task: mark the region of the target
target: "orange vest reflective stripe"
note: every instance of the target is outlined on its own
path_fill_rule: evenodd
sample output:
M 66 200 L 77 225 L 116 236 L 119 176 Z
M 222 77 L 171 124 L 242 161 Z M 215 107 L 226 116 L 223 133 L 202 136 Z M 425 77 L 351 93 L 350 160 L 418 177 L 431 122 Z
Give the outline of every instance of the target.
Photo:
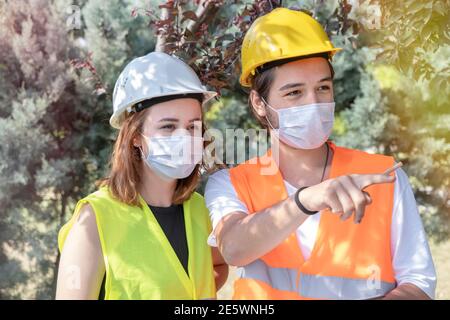
M 271 251 L 248 265 L 238 268 L 239 278 L 235 281 L 233 299 L 368 299 L 384 295 L 395 287 L 395 283 L 390 246 L 394 183 L 374 185 L 364 189 L 371 194 L 372 204 L 366 207 L 365 216 L 360 224 L 354 224 L 353 219 L 342 222 L 337 215 L 327 210 L 322 211 L 315 243 L 309 259 L 305 261 L 302 255 L 295 232 Z M 281 172 L 276 168 L 276 174 L 263 175 L 261 170 L 272 160 L 270 150 L 264 157 L 252 159 L 230 170 L 230 178 L 240 200 L 244 202 L 251 214 L 272 206 L 288 197 Z M 379 173 L 394 165 L 394 159 L 388 156 L 372 154 L 336 146 L 329 142 L 334 154 L 331 166 L 330 178 L 351 174 L 364 174 Z

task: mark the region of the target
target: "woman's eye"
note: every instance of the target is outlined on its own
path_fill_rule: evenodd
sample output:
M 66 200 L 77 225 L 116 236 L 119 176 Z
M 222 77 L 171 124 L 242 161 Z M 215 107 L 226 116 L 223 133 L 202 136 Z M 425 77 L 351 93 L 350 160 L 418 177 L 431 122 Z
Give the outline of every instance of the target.
M 163 126 L 159 129 L 174 130 L 175 128 L 176 127 L 172 124 L 168 124 Z
M 286 95 L 289 96 L 296 96 L 302 93 L 301 92 L 300 90 L 295 90 L 290 92 Z

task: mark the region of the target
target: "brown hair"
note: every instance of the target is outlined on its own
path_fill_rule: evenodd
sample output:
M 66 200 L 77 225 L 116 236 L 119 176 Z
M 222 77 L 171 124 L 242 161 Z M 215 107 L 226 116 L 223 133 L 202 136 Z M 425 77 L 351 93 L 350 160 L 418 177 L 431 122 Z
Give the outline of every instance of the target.
M 112 195 L 120 201 L 133 206 L 141 206 L 139 199 L 139 194 L 137 189 L 141 180 L 141 172 L 142 160 L 140 150 L 133 145 L 133 139 L 139 135 L 142 130 L 148 109 L 132 114 L 126 118 L 121 127 L 116 140 L 114 146 L 110 161 L 110 172 L 109 176 L 100 180 L 96 184 L 98 187 L 107 186 Z M 188 199 L 195 190 L 198 184 L 200 176 L 200 165 L 199 163 L 188 177 L 178 180 L 172 200 L 173 204 L 181 204 Z M 202 124 L 202 131 L 206 130 Z
M 275 68 L 271 68 L 261 73 L 256 74 L 256 76 L 252 79 L 251 84 L 251 89 L 256 91 L 259 95 L 261 97 L 266 101 L 268 100 L 268 94 L 269 96 L 270 89 L 274 80 L 274 74 Z M 258 121 L 265 129 L 269 129 L 269 124 L 268 126 L 267 118 L 259 116 L 253 107 L 252 102 L 249 95 L 248 104 L 253 114 Z

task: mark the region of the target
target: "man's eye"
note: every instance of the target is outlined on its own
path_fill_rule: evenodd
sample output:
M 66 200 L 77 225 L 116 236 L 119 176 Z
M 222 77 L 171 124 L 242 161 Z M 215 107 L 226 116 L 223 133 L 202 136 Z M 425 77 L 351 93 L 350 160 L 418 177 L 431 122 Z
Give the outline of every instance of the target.
M 190 123 L 188 128 L 186 129 L 188 130 L 201 131 L 202 129 L 202 122 L 200 121 L 195 121 L 191 123 Z
M 331 88 L 329 86 L 325 85 L 323 86 L 321 86 L 317 89 L 320 91 L 327 91 Z

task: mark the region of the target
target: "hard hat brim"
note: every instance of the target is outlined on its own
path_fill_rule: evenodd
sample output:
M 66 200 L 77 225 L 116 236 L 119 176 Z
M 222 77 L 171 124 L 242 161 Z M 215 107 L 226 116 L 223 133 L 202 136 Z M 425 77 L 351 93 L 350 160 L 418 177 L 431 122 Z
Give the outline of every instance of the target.
M 138 103 L 149 98 L 143 98 L 132 102 L 117 109 L 110 118 L 109 122 L 112 127 L 116 129 L 120 129 L 121 125 L 126 117 L 129 108 Z M 204 98 L 202 105 L 206 104 L 209 101 L 213 98 L 217 96 L 217 92 L 211 91 L 198 91 L 194 90 L 192 91 L 174 92 L 169 94 L 167 93 L 152 96 L 151 98 L 155 98 L 176 95 L 183 94 L 198 93 L 203 94 Z
M 279 60 L 282 60 L 294 58 L 298 57 L 298 59 L 300 59 L 305 56 L 314 55 L 312 54 L 328 53 L 330 54 L 330 58 L 337 52 L 342 50 L 342 48 L 332 48 L 334 49 L 318 50 L 320 51 L 309 52 L 295 53 L 288 55 L 281 56 L 274 60 L 263 61 L 257 64 L 252 65 L 249 69 L 254 71 L 259 67 L 267 63 L 272 62 Z M 246 72 L 248 73 L 242 73 L 239 80 L 240 84 L 244 87 L 251 87 L 252 84 L 251 79 L 251 72 Z

